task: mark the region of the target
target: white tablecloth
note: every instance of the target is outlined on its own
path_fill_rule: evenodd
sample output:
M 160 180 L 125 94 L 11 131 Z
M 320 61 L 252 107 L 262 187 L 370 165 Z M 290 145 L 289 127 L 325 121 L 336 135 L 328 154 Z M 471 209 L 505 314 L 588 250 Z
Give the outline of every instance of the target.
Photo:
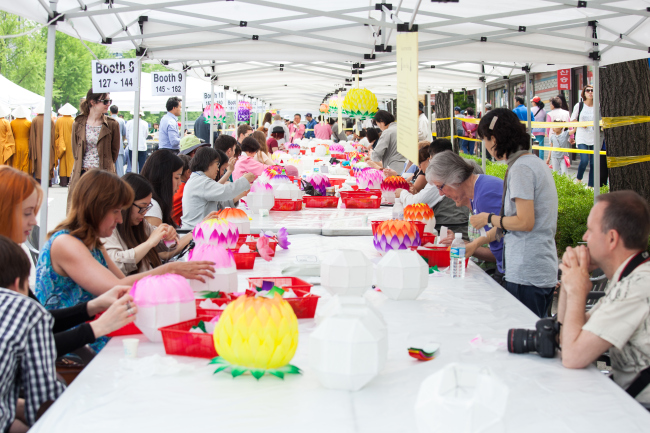
M 122 338 L 114 338 L 31 430 L 36 433 L 167 432 L 268 432 L 387 433 L 415 431 L 414 406 L 421 381 L 450 362 L 482 365 L 491 369 L 510 389 L 505 424 L 506 432 L 554 432 L 646 432 L 650 430 L 650 415 L 614 383 L 593 367 L 582 370 L 570 370 L 562 367 L 560 359 L 542 359 L 537 354 L 513 355 L 502 349 L 490 352 L 473 347 L 468 342 L 478 335 L 504 342 L 507 330 L 514 327 L 533 328 L 537 317 L 471 263 L 465 279 L 460 283 L 447 277 L 430 277 L 429 286 L 417 301 L 391 301 L 379 292 L 367 292 L 367 296 L 381 311 L 388 325 L 389 339 L 388 361 L 384 370 L 362 390 L 355 392 L 326 390 L 320 385 L 310 368 L 308 360 L 309 337 L 315 325 L 313 320 L 300 320 L 300 344 L 292 363 L 303 370 L 304 374 L 283 379 L 267 376 L 258 381 L 248 375 L 235 378 L 223 373 L 213 375 L 214 366 L 207 366 L 208 360 L 174 356 L 179 363 L 195 366 L 193 371 L 166 376 L 143 377 L 121 367 Z M 245 287 L 245 277 L 279 276 L 282 268 L 292 263 L 296 255 L 321 255 L 326 251 L 343 247 L 361 250 L 375 262 L 380 260 L 369 237 L 334 238 L 311 235 L 289 236 L 292 243 L 288 251 L 279 251 L 270 263 L 257 259 L 255 269 L 239 273 L 240 287 Z M 406 339 L 414 332 L 431 334 L 441 345 L 439 357 L 429 362 L 419 362 L 408 356 Z M 163 345 L 148 342 L 141 336 L 139 358 L 164 354 Z M 314 287 L 313 292 L 323 293 L 322 288 Z

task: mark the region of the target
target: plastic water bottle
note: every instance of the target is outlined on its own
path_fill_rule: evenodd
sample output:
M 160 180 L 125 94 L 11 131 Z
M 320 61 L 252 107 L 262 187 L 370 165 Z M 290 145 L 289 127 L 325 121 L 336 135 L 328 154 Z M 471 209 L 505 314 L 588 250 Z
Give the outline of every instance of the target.
M 452 278 L 465 278 L 465 244 L 462 238 L 462 233 L 456 233 L 455 238 L 451 245 L 450 254 L 450 273 Z
M 471 223 L 468 223 L 468 237 L 470 242 L 471 242 L 480 237 L 480 231 L 477 229 L 473 227 Z M 471 217 L 472 215 L 473 214 L 468 215 Z
M 396 197 L 395 200 L 392 211 L 392 218 L 398 220 L 403 220 L 404 218 L 404 208 L 400 197 Z

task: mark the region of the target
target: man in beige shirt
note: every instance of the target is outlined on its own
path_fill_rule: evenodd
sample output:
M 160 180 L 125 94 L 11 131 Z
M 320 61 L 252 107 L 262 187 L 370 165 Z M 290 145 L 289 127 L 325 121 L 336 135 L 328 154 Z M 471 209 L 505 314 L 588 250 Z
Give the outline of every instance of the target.
M 634 191 L 619 191 L 599 196 L 588 217 L 587 230 L 583 238 L 587 243 L 587 247 L 568 248 L 562 259 L 562 282 L 558 310 L 558 321 L 562 324 L 560 337 L 563 366 L 570 368 L 584 368 L 594 362 L 600 355 L 609 350 L 613 371 L 613 379 L 624 389 L 628 389 L 641 372 L 650 366 L 650 262 L 647 250 L 650 231 L 650 210 L 646 201 Z M 587 295 L 592 287 L 588 273 L 597 267 L 603 270 L 609 281 L 605 296 L 599 300 L 589 313 L 585 313 Z M 645 387 L 634 397 L 644 405 L 650 405 L 650 387 Z

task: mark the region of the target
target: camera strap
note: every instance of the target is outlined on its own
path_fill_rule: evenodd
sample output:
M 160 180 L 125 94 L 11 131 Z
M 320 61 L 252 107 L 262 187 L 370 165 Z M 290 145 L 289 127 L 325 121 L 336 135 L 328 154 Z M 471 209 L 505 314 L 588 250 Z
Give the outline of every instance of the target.
M 650 255 L 647 251 L 643 251 L 634 256 L 628 263 L 622 272 L 620 277 L 618 281 L 620 281 L 624 278 L 630 275 L 637 267 L 646 262 L 650 259 Z

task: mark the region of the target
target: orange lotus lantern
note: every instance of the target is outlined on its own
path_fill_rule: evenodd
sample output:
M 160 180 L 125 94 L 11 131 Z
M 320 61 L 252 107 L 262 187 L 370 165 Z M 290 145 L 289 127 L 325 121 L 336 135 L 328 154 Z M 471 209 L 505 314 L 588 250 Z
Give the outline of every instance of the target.
M 407 249 L 412 246 L 419 246 L 421 241 L 416 225 L 409 221 L 395 220 L 388 220 L 383 222 L 378 226 L 373 239 L 374 246 L 380 253 L 384 253 L 390 250 L 396 249 Z
M 395 191 L 400 188 L 409 191 L 409 185 L 407 181 L 401 176 L 389 176 L 383 180 L 380 187 L 384 201 L 391 204 L 395 204 Z
M 218 213 L 218 218 L 225 219 L 230 223 L 236 226 L 240 234 L 250 234 L 250 220 L 247 214 L 242 210 L 235 208 L 225 208 Z
M 409 205 L 404 208 L 404 219 L 408 221 L 418 221 L 424 223 L 425 225 L 424 231 L 427 233 L 432 233 L 435 229 L 436 219 L 435 221 L 434 213 L 428 205 L 424 203 L 416 203 L 418 204 Z

